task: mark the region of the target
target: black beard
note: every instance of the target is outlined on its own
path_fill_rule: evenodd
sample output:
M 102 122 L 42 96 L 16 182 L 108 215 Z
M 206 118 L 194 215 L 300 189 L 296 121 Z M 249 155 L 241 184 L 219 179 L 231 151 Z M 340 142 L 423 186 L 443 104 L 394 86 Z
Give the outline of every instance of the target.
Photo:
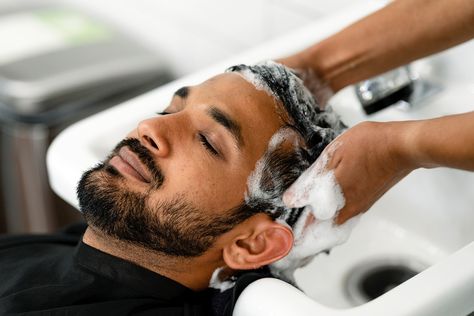
M 163 183 L 164 179 L 150 152 L 135 139 L 125 139 L 117 145 L 107 160 L 83 174 L 77 188 L 77 192 L 80 208 L 87 223 L 96 229 L 113 238 L 125 241 L 172 256 L 190 257 L 199 256 L 211 247 L 217 237 L 231 229 L 242 220 L 240 213 L 233 210 L 221 213 L 206 212 L 195 207 L 186 200 L 185 196 L 177 196 L 168 201 L 162 201 L 150 206 L 150 194 L 159 189 Z M 149 190 L 145 193 L 138 193 L 127 189 L 126 185 L 122 185 L 124 178 L 116 169 L 107 163 L 123 146 L 128 146 L 130 150 L 137 154 L 140 160 L 152 173 L 152 183 Z

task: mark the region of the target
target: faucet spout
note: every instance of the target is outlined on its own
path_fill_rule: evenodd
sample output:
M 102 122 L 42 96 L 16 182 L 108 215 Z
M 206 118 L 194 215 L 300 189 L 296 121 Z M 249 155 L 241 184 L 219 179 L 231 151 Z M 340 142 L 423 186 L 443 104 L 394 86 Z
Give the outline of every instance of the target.
M 366 114 L 372 114 L 392 105 L 398 105 L 403 109 L 410 109 L 414 104 L 421 103 L 423 100 L 441 90 L 439 85 L 437 85 L 421 78 L 411 70 L 410 66 L 406 65 L 395 69 L 373 78 L 360 82 L 355 85 L 355 92 L 358 99 L 361 104 L 363 109 Z

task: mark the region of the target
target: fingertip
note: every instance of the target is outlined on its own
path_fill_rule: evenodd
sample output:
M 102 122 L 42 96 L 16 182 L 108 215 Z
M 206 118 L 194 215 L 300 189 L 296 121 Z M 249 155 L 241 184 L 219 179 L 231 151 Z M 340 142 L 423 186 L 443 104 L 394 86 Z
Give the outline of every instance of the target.
M 336 225 L 341 225 L 345 223 L 349 218 L 344 213 L 340 212 L 339 213 L 336 217 L 335 220 Z
M 283 195 L 282 200 L 285 206 L 292 208 L 294 203 L 293 199 L 294 195 L 293 196 L 292 192 L 287 190 Z
M 294 193 L 292 189 L 291 191 L 291 186 L 283 195 L 282 200 L 285 206 L 289 208 L 297 208 L 305 206 L 306 204 L 304 197 L 297 193 Z

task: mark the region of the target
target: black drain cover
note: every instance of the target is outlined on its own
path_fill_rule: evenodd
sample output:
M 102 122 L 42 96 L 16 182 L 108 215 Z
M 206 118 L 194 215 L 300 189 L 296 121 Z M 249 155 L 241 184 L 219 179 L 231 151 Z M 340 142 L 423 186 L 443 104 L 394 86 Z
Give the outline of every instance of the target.
M 381 267 L 378 267 L 364 275 L 360 280 L 359 289 L 363 295 L 367 297 L 368 301 L 374 299 L 387 292 L 411 278 L 417 274 L 418 272 L 411 269 L 405 266 L 385 266 Z
M 413 277 L 425 269 L 428 265 L 420 262 L 412 258 L 373 258 L 371 260 L 360 262 L 348 273 L 345 286 L 347 297 L 350 302 L 355 305 L 360 305 L 370 301 L 384 294 Z

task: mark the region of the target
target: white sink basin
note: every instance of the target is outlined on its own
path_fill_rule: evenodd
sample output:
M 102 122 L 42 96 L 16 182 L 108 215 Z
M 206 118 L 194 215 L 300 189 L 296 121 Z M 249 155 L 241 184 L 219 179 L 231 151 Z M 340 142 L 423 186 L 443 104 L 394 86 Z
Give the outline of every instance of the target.
M 234 315 L 241 316 L 288 315 L 362 315 L 465 316 L 474 310 L 474 192 L 474 174 L 457 170 L 439 169 L 415 171 L 384 196 L 361 220 L 347 243 L 334 249 L 329 256 L 321 255 L 305 268 L 297 272 L 297 281 L 306 294 L 276 279 L 262 279 L 248 286 L 238 301 Z M 51 185 L 57 194 L 73 205 L 77 205 L 75 189 L 82 172 L 101 161 L 119 140 L 142 119 L 150 116 L 166 106 L 173 92 L 181 86 L 200 82 L 234 64 L 255 62 L 264 59 L 283 56 L 309 45 L 379 7 L 385 1 L 374 1 L 371 6 L 355 6 L 328 18 L 323 19 L 301 30 L 195 74 L 183 78 L 123 104 L 79 122 L 59 135 L 51 146 L 48 155 L 48 166 Z M 369 117 L 365 116 L 351 89 L 342 90 L 333 100 L 334 107 L 349 125 L 365 120 L 396 120 L 419 119 L 474 110 L 474 80 L 470 77 L 474 72 L 474 43 L 469 43 L 434 58 L 416 63 L 420 73 L 439 83 L 444 90 L 423 104 L 408 111 L 389 108 Z M 347 294 L 347 283 L 355 274 L 354 269 L 369 266 L 381 262 L 403 263 L 423 272 L 378 298 L 358 306 Z
M 474 310 L 474 173 L 451 169 L 442 168 L 431 170 L 417 170 L 404 179 L 385 195 L 364 215 L 347 243 L 333 249 L 330 255 L 321 254 L 312 263 L 296 272 L 297 283 L 307 296 L 302 299 L 300 292 L 275 280 L 267 279 L 258 281 L 245 290 L 237 305 L 235 315 L 346 315 L 465 316 Z M 433 57 L 419 61 L 413 65 L 423 78 L 441 86 L 441 91 L 406 111 L 392 106 L 371 116 L 366 116 L 357 101 L 352 86 L 340 92 L 332 101 L 334 108 L 350 126 L 365 120 L 381 121 L 422 119 L 463 112 L 474 111 L 474 78 L 467 75 L 474 72 L 474 40 L 463 45 Z M 385 294 L 363 305 L 360 295 L 354 295 L 353 291 L 362 285 L 353 283 L 368 270 L 376 271 L 385 266 L 407 267 L 421 273 Z M 254 312 L 258 307 L 260 313 Z

